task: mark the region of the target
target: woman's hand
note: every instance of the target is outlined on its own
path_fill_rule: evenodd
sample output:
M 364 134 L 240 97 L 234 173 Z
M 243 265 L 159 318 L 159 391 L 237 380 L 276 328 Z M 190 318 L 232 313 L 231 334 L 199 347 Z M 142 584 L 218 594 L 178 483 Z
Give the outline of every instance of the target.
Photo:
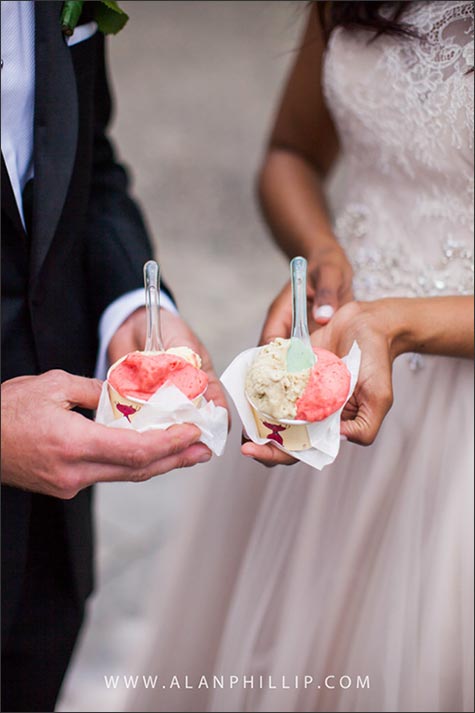
M 325 327 L 312 334 L 312 344 L 328 349 L 341 357 L 348 353 L 355 339 L 363 352 L 358 381 L 354 393 L 343 411 L 341 433 L 352 441 L 366 446 L 373 442 L 392 403 L 392 363 L 398 355 L 409 352 L 473 359 L 474 347 L 474 332 L 473 323 L 474 307 L 473 296 L 448 296 L 421 298 L 388 298 L 367 302 L 353 302 L 342 307 Z
M 358 381 L 352 396 L 342 412 L 341 434 L 349 440 L 362 445 L 368 445 L 373 442 L 384 419 L 392 404 L 392 363 L 398 352 L 396 346 L 397 326 L 397 318 L 394 307 L 389 301 L 381 300 L 374 302 L 362 303 L 350 302 L 337 311 L 327 325 L 315 331 L 311 337 L 313 345 L 327 349 L 342 357 L 349 352 L 354 341 L 358 341 L 362 354 L 362 358 Z M 270 443 L 262 446 L 247 442 L 241 449 L 244 454 L 253 457 L 267 465 L 291 464 L 296 461 Z
M 374 302 L 360 303 L 352 302 L 342 307 L 334 316 L 328 325 L 312 334 L 312 345 L 327 349 L 342 357 L 350 351 L 352 344 L 356 340 L 361 350 L 362 356 L 358 381 L 353 394 L 343 410 L 341 428 L 341 434 L 349 440 L 362 445 L 368 445 L 373 442 L 385 417 L 393 402 L 392 381 L 392 364 L 397 352 L 395 345 L 397 316 L 387 300 L 380 300 Z
M 335 239 L 326 241 L 312 252 L 308 259 L 308 283 L 307 287 L 309 328 L 311 332 L 328 322 L 337 309 L 353 299 L 352 288 L 352 268 L 344 251 Z M 290 338 L 292 319 L 292 303 L 290 282 L 288 282 L 270 306 L 261 336 L 260 343 L 264 345 L 277 337 Z
M 409 352 L 466 358 L 474 358 L 474 330 L 473 325 L 474 305 L 473 296 L 448 296 L 423 298 L 388 298 L 367 302 L 351 302 L 342 306 L 326 325 L 312 333 L 312 343 L 316 346 L 325 348 L 341 357 L 347 354 L 356 339 L 360 347 L 362 357 L 358 381 L 353 394 L 343 410 L 341 428 L 341 433 L 349 440 L 362 445 L 369 445 L 374 441 L 382 423 L 392 404 L 393 397 L 392 382 L 392 363 L 398 355 Z M 252 444 L 245 444 L 243 452 L 273 465 L 272 446 L 259 447 Z M 284 453 L 280 452 L 275 455 L 275 463 L 287 462 Z
M 325 327 L 315 330 L 311 337 L 313 345 L 324 348 L 342 357 L 349 352 L 354 341 L 358 341 L 362 354 L 362 358 L 358 381 L 353 394 L 343 410 L 341 426 L 341 434 L 349 440 L 362 445 L 368 445 L 373 442 L 386 415 L 392 404 L 392 362 L 399 352 L 399 326 L 402 322 L 398 318 L 397 301 L 380 300 L 366 303 L 351 302 L 340 308 Z M 269 443 L 263 446 L 247 443 L 242 448 L 243 453 L 259 460 L 267 465 L 290 464 L 296 461 Z
M 323 245 L 310 256 L 308 262 L 308 278 L 313 296 L 313 301 L 311 313 L 314 322 L 318 325 L 323 325 L 327 323 L 339 307 L 353 300 L 352 284 L 353 270 L 344 250 L 336 241 L 332 243 Z

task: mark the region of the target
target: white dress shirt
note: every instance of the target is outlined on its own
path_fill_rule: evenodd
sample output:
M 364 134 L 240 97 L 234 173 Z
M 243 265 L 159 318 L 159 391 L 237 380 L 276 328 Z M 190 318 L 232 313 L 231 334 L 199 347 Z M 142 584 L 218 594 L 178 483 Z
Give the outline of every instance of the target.
M 22 199 L 22 191 L 27 181 L 34 176 L 33 161 L 34 82 L 35 84 L 34 4 L 32 0 L 21 2 L 1 0 L 1 47 L 2 59 L 1 80 L 1 148 L 20 215 L 24 226 Z
M 0 5 L 1 9 L 1 50 L 2 54 L 1 85 L 1 149 L 23 225 L 25 226 L 22 199 L 22 191 L 28 180 L 34 176 L 33 143 L 35 73 L 34 4 L 33 0 L 2 0 Z M 104 311 L 99 324 L 99 333 L 100 345 L 96 367 L 96 376 L 104 379 L 107 369 L 107 348 L 111 338 L 122 322 L 136 309 L 144 305 L 144 290 L 140 289 L 125 294 L 116 300 Z M 76 27 L 72 36 L 67 39 L 67 44 L 71 46 L 87 39 L 98 29 L 94 21 Z M 177 312 L 175 305 L 166 293 L 160 292 L 161 306 L 173 312 Z

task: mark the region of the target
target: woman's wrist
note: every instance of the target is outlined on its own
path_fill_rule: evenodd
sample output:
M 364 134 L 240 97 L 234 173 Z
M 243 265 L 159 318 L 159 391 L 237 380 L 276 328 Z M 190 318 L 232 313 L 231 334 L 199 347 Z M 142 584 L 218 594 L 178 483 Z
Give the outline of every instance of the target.
M 317 265 L 321 261 L 323 257 L 334 251 L 344 252 L 336 237 L 333 233 L 329 232 L 324 234 L 320 234 L 317 241 L 313 240 L 311 247 L 306 252 L 305 256 L 309 265 Z
M 361 303 L 363 310 L 376 319 L 378 328 L 382 330 L 387 341 L 389 350 L 392 360 L 404 353 L 414 351 L 415 345 L 415 341 L 411 316 L 411 300 L 407 298 L 384 298 L 369 302 Z
M 363 311 L 374 318 L 374 327 L 384 333 L 392 358 L 407 352 L 411 352 L 467 358 L 473 358 L 474 349 L 473 344 L 474 339 L 473 318 L 474 313 L 473 296 L 456 296 L 400 298 L 387 298 L 359 304 Z

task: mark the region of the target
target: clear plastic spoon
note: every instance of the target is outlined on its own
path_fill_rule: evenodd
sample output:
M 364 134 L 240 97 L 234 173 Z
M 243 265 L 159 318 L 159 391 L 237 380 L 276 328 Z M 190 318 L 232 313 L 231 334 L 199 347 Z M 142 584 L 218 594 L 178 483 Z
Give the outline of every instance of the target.
M 296 257 L 291 260 L 290 266 L 292 295 L 292 328 L 290 344 L 287 354 L 287 368 L 289 372 L 298 372 L 312 367 L 317 359 L 312 348 L 308 329 L 307 314 L 307 301 L 306 286 L 307 262 L 305 258 L 301 257 Z
M 162 351 L 164 350 L 160 327 L 160 267 L 156 261 L 151 260 L 144 264 L 144 278 L 146 305 L 147 323 L 147 334 L 146 338 L 145 351 Z

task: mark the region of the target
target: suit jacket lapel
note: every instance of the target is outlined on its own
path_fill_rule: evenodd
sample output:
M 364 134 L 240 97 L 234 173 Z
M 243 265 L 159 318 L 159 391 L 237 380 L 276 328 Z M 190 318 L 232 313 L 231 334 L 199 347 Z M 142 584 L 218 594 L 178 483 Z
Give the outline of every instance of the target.
M 9 216 L 15 229 L 25 236 L 25 232 L 18 209 L 7 168 L 2 153 L 1 162 L 2 201 L 2 211 Z
M 70 51 L 65 42 L 60 26 L 61 1 L 35 2 L 35 107 L 34 130 L 34 171 L 35 175 L 33 213 L 33 225 L 31 245 L 31 279 L 33 288 L 38 277 L 54 236 L 66 197 L 73 168 L 77 145 L 78 121 L 76 81 Z

